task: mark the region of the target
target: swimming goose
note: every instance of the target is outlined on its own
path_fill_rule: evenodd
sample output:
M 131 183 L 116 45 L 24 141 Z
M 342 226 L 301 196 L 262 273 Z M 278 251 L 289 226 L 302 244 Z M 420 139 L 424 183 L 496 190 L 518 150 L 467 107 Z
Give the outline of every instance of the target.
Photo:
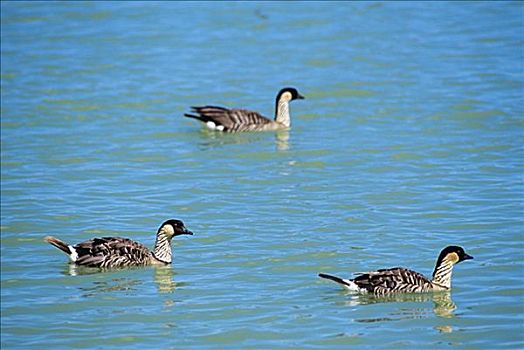
M 175 236 L 187 234 L 192 235 L 193 233 L 186 228 L 182 221 L 170 219 L 164 222 L 157 231 L 155 244 L 153 252 L 142 244 L 127 238 L 117 237 L 110 237 L 94 238 L 90 240 L 79 243 L 73 246 L 66 243 L 52 236 L 48 236 L 43 239 L 69 255 L 71 261 L 78 265 L 90 267 L 109 268 L 152 265 L 166 265 L 172 262 L 171 240 Z
M 214 106 L 192 107 L 192 112 L 199 115 L 189 114 L 184 114 L 185 117 L 192 118 L 202 121 L 209 128 L 215 130 L 229 132 L 252 131 L 263 131 L 283 129 L 290 127 L 289 102 L 298 99 L 305 99 L 295 88 L 287 87 L 280 90 L 276 98 L 275 116 L 274 121 L 256 112 L 242 109 L 229 109 L 222 107 Z
M 344 279 L 334 276 L 322 273 L 319 274 L 320 277 L 334 281 L 353 291 L 361 293 L 372 293 L 376 295 L 384 295 L 394 293 L 420 293 L 445 290 L 451 289 L 451 279 L 453 266 L 459 262 L 474 258 L 465 252 L 463 248 L 458 246 L 448 246 L 442 250 L 437 260 L 432 279 L 431 280 L 419 273 L 405 268 L 399 267 L 388 269 L 382 269 L 375 271 L 360 274 L 355 279 Z

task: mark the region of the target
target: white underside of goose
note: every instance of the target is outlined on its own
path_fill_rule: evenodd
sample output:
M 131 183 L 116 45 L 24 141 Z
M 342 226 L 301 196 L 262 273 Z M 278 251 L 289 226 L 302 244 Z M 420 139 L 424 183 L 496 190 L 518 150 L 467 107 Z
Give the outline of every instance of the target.
M 206 125 L 209 129 L 214 130 L 222 131 L 224 130 L 224 126 L 222 125 L 217 125 L 212 121 L 208 121 L 207 120 Z
M 348 279 L 344 279 L 342 280 L 346 283 L 342 285 L 345 286 L 343 287 L 350 291 L 361 293 L 367 293 L 367 290 L 363 288 L 360 288 L 357 284 L 352 281 Z
M 78 255 L 74 247 L 70 245 L 68 246 L 71 252 L 71 254 L 69 254 L 69 257 L 72 262 L 76 262 L 77 258 L 78 260 Z

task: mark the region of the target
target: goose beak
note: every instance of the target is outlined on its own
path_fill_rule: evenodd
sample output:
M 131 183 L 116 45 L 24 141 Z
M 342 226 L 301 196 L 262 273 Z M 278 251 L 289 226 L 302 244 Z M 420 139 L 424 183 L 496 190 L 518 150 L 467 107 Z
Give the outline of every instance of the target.
M 182 228 L 180 228 L 176 231 L 175 236 L 184 235 L 193 235 L 193 232 L 184 227 Z
M 296 99 L 305 99 L 305 97 L 303 95 L 299 94 L 298 93 Z
M 464 253 L 463 261 L 464 260 L 474 259 L 473 256 L 469 255 L 466 253 Z

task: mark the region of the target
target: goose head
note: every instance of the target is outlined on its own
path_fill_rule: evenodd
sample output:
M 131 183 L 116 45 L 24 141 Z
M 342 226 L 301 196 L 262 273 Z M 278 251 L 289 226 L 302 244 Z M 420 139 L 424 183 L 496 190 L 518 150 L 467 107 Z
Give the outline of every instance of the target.
M 443 261 L 445 260 L 448 261 L 453 262 L 451 263 L 456 264 L 465 260 L 473 259 L 473 257 L 465 252 L 463 248 L 459 246 L 448 246 L 442 250 L 437 261 L 437 265 Z
M 157 234 L 162 234 L 166 236 L 170 239 L 174 237 L 174 236 L 183 235 L 193 235 L 193 232 L 192 232 L 186 228 L 184 224 L 181 220 L 171 219 L 166 221 L 160 226 L 160 227 Z
M 301 95 L 298 91 L 298 90 L 292 87 L 286 87 L 282 89 L 281 89 L 277 95 L 277 104 L 279 100 L 280 101 L 283 101 L 288 102 L 294 100 L 300 99 L 304 99 L 304 96 Z

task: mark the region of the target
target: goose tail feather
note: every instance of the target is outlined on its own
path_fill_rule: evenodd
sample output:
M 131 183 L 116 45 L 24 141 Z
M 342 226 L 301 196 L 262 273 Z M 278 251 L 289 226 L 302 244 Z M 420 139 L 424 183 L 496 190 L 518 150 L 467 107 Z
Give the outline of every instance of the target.
M 43 239 L 52 245 L 59 249 L 65 253 L 70 257 L 71 261 L 75 262 L 78 258 L 78 254 L 74 248 L 66 243 L 55 237 L 51 236 L 47 236 Z
M 205 118 L 204 118 L 201 116 L 199 116 L 191 114 L 185 113 L 184 116 L 188 118 L 191 118 L 199 120 L 205 123 L 206 122 L 210 120 Z
M 342 285 L 343 286 L 348 289 L 354 291 L 359 291 L 360 289 L 357 284 L 350 280 L 327 274 L 321 273 L 319 273 L 319 277 L 330 280 Z

